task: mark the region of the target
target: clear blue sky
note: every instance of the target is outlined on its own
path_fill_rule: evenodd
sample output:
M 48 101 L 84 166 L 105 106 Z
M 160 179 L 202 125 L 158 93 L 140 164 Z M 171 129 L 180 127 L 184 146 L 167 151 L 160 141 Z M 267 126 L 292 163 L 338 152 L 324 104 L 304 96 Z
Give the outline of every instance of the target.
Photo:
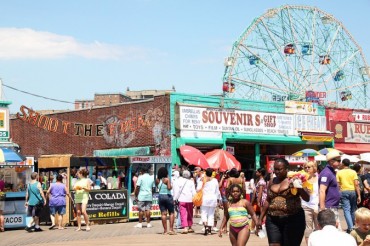
M 128 87 L 132 90 L 159 89 L 171 89 L 173 85 L 178 92 L 202 94 L 220 93 L 224 68 L 224 58 L 230 54 L 232 44 L 254 19 L 265 13 L 268 9 L 287 4 L 315 6 L 331 14 L 343 24 L 362 48 L 368 62 L 370 58 L 370 0 L 294 1 L 266 1 L 234 0 L 227 1 L 209 0 L 103 0 L 28 1 L 13 0 L 0 2 L 0 77 L 4 84 L 38 95 L 72 102 L 76 99 L 93 99 L 95 93 L 124 93 Z M 47 109 L 74 109 L 72 104 L 56 102 L 28 95 L 3 87 L 3 100 L 11 101 L 10 112 L 17 113 L 21 104 L 36 110 Z

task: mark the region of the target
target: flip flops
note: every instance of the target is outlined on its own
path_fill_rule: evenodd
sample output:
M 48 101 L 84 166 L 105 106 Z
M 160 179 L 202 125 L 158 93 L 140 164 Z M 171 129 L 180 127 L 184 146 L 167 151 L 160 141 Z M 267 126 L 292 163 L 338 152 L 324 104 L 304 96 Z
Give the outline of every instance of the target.
M 49 228 L 49 230 L 53 230 L 55 227 L 55 225 L 51 225 Z
M 168 235 L 176 235 L 176 232 L 172 231 L 170 231 L 169 230 Z
M 188 228 L 188 233 L 194 233 L 195 232 L 191 227 L 189 230 Z

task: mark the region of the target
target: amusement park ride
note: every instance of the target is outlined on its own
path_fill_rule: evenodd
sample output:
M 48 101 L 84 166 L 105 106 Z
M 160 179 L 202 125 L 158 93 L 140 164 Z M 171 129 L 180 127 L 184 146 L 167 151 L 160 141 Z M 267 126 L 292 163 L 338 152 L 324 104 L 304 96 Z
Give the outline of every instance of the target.
M 225 59 L 225 72 L 223 78 L 223 91 L 225 97 L 264 101 L 275 101 L 281 97 L 287 100 L 310 101 L 307 97 L 307 92 L 325 92 L 326 97 L 322 100 L 322 104 L 357 109 L 370 108 L 370 89 L 368 84 L 370 77 L 370 69 L 367 64 L 361 48 L 356 42 L 340 21 L 336 20 L 333 16 L 315 7 L 286 5 L 281 7 L 269 10 L 264 14 L 257 18 L 253 22 L 241 35 L 233 45 L 230 56 Z

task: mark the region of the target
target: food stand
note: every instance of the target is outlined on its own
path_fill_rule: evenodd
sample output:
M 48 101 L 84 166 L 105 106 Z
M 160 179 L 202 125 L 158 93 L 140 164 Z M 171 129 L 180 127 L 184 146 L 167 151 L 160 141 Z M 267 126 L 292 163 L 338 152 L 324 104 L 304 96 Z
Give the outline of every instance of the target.
M 43 188 L 48 189 L 53 182 L 57 173 L 65 173 L 67 177 L 66 184 L 73 198 L 75 192 L 72 190 L 73 184 L 76 180 L 75 173 L 81 168 L 86 168 L 89 172 L 89 177 L 93 182 L 96 180 L 98 172 L 107 177 L 108 185 L 108 189 L 92 189 L 89 194 L 89 202 L 87 206 L 87 211 L 90 220 L 96 222 L 109 220 L 111 222 L 124 221 L 128 219 L 127 196 L 127 190 L 124 184 L 121 185 L 121 178 L 126 176 L 128 169 L 128 157 L 81 157 L 70 155 L 46 155 L 38 157 L 40 178 L 43 182 Z M 68 201 L 66 208 L 66 216 L 63 216 L 63 224 L 70 224 L 76 221 L 75 215 L 73 209 L 72 201 Z M 50 216 L 48 207 L 44 207 L 45 214 L 40 218 L 41 222 L 45 221 L 47 222 Z
M 26 157 L 26 160 L 21 162 L 10 162 L 4 163 L 0 165 L 0 176 L 2 176 L 5 183 L 5 205 L 3 213 L 4 214 L 5 228 L 19 228 L 27 226 L 28 221 L 25 204 L 26 189 L 26 185 L 30 180 L 30 176 L 34 169 L 34 157 Z
M 133 174 L 137 174 L 138 175 L 142 167 L 150 168 L 149 174 L 153 175 L 153 179 L 156 179 L 158 169 L 162 167 L 166 167 L 168 171 L 169 175 L 171 175 L 172 165 L 171 167 L 172 160 L 171 156 L 133 156 L 129 158 L 129 165 L 130 163 L 129 175 L 128 190 L 130 191 L 129 208 L 129 220 L 134 220 L 138 219 L 138 208 L 136 203 L 134 202 L 135 198 L 133 193 L 134 189 L 131 182 Z M 151 218 L 160 218 L 161 215 L 158 203 L 158 198 L 159 194 L 156 188 L 153 188 L 153 201 L 151 209 Z

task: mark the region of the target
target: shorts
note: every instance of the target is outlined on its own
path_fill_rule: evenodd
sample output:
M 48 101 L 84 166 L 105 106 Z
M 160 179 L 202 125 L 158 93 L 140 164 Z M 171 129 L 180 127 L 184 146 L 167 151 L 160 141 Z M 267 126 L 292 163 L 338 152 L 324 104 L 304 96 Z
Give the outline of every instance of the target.
M 303 209 L 300 209 L 297 213 L 292 215 L 278 216 L 272 216 L 268 214 L 266 218 L 266 227 L 268 240 L 269 244 L 281 243 L 279 245 L 300 245 L 303 237 L 306 225 L 305 220 L 305 215 Z
M 158 200 L 161 213 L 162 212 L 166 212 L 167 210 L 170 214 L 174 213 L 174 203 L 172 195 L 168 194 L 159 194 Z
M 55 215 L 57 212 L 60 215 L 64 215 L 66 212 L 66 206 L 64 205 L 60 206 L 52 206 L 48 207 L 50 208 L 50 214 Z
M 37 206 L 28 205 L 27 210 L 27 216 L 30 217 L 39 217 L 41 213 L 42 208 L 36 207 Z
M 138 210 L 139 212 L 146 211 L 150 211 L 152 205 L 152 201 L 139 201 L 137 202 Z

